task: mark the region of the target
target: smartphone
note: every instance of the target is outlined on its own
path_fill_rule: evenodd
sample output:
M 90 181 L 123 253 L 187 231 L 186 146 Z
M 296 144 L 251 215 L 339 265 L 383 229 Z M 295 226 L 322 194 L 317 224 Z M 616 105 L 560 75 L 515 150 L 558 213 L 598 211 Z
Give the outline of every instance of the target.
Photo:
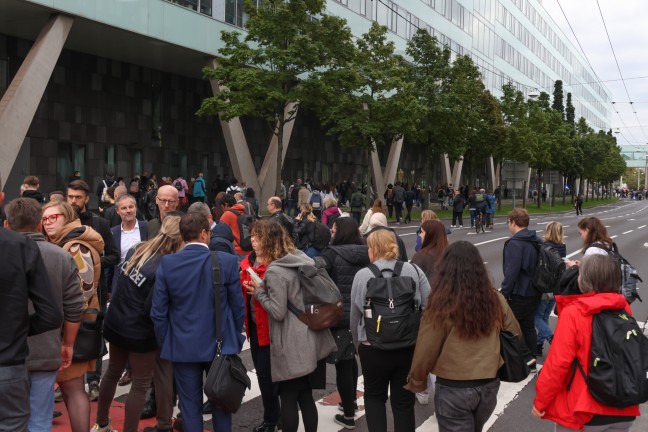
M 256 272 L 250 267 L 249 266 L 246 270 L 252 279 L 259 284 L 262 284 L 263 281 L 262 280 Z

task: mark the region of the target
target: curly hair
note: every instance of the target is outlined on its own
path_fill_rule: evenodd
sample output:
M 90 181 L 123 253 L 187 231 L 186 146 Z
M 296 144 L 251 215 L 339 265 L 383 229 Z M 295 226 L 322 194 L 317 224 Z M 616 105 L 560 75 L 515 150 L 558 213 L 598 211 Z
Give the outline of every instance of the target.
M 423 319 L 430 323 L 437 328 L 442 328 L 449 320 L 460 338 L 474 340 L 488 335 L 497 328 L 501 327 L 501 309 L 495 288 L 478 250 L 474 245 L 466 241 L 459 241 L 449 245 L 445 250 L 437 267 L 438 273 L 432 284 L 431 291 Z
M 255 241 L 259 250 L 257 253 L 265 258 L 267 264 L 294 252 L 296 248 L 288 232 L 280 222 L 273 220 L 263 219 L 253 222 L 251 229 L 251 235 L 255 237 Z

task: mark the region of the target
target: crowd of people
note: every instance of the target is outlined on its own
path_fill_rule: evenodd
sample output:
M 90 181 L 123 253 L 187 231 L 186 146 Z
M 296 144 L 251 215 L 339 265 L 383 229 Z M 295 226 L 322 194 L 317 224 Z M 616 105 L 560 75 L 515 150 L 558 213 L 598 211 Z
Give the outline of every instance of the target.
M 359 364 L 362 369 L 367 424 L 370 431 L 388 431 L 386 403 L 390 400 L 394 431 L 415 431 L 414 403 L 427 403 L 432 398 L 440 431 L 481 431 L 495 408 L 500 382 L 500 331 L 505 330 L 523 340 L 531 372 L 546 343 L 550 345 L 531 414 L 556 422 L 556 430 L 628 430 L 639 413 L 636 404 L 619 410 L 592 399 L 583 376 L 569 374 L 574 357 L 588 365 L 592 316 L 606 308 L 631 310 L 619 290 L 618 265 L 607 250 L 619 251 L 600 220 L 590 216 L 579 220 L 578 228 L 583 242 L 583 259 L 565 263 L 579 269 L 578 292 L 563 296 L 543 295 L 533 288 L 539 241 L 524 209 L 513 209 L 506 217 L 511 236 L 504 245 L 503 282 L 498 291 L 476 246 L 466 241 L 447 242 L 449 231 L 431 210 L 423 212 L 415 253 L 410 261 L 403 241 L 387 223 L 393 210 L 397 220 L 409 221 L 416 194 L 398 182 L 388 188 L 383 200 L 377 197 L 362 218 L 369 189 L 345 183 L 343 191 L 298 180 L 281 196 L 269 197 L 262 212 L 254 191 L 234 179 L 213 183 L 209 192 L 202 174 L 188 181 L 144 174 L 127 185 L 107 175 L 94 191 L 101 203 L 99 215 L 89 210 L 90 186 L 77 175 L 64 190 L 44 195 L 35 176 L 26 177 L 23 195 L 4 206 L 6 218 L 0 231 L 2 268 L 0 278 L 8 291 L 0 307 L 4 331 L 0 343 L 0 430 L 51 430 L 57 391 L 66 405 L 71 432 L 112 432 L 110 409 L 118 385 L 131 384 L 125 406 L 123 432 L 138 432 L 140 418 L 156 417 L 156 425 L 144 431 L 203 431 L 203 413 L 211 413 L 214 431 L 232 430 L 232 414 L 209 402 L 203 403 L 203 380 L 216 353 L 238 354 L 248 338 L 263 406 L 255 432 L 297 431 L 301 421 L 306 432 L 316 432 L 319 418 L 312 390 L 326 388 L 326 363 L 334 364 L 341 412 L 332 419 L 344 429 L 355 429 Z M 289 307 L 304 304 L 299 272 L 304 265 L 323 268 L 341 293 L 343 317 L 330 329 L 313 331 Z M 471 210 L 471 224 L 478 213 L 494 208 L 496 196 L 481 189 L 464 198 L 464 191 L 454 192 L 452 226 L 461 226 L 464 206 Z M 102 351 L 91 358 L 79 356 L 84 324 L 103 320 L 103 336 L 108 343 L 108 367 L 102 375 Z M 566 257 L 562 224 L 549 222 L 542 243 Z M 555 333 L 547 322 L 555 306 L 561 313 Z M 90 401 L 98 401 L 95 419 L 90 415 Z M 172 418 L 177 398 L 182 413 Z M 348 203 L 351 212 L 343 212 L 338 202 Z

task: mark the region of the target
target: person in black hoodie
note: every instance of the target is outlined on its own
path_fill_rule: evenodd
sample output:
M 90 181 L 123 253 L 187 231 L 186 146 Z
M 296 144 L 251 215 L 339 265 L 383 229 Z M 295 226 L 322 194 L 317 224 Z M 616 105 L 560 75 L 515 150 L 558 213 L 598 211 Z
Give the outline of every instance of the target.
M 501 285 L 501 292 L 508 301 L 511 309 L 520 325 L 526 345 L 531 353 L 537 353 L 537 335 L 535 327 L 535 314 L 542 296 L 532 287 L 532 279 L 538 259 L 538 252 L 535 243 L 539 242 L 535 230 L 529 230 L 529 213 L 524 209 L 514 208 L 507 216 L 509 230 L 513 236 L 504 243 L 503 260 L 503 271 L 504 279 Z
M 453 199 L 453 217 L 451 227 L 454 228 L 456 227 L 463 228 L 463 221 L 462 217 L 463 211 L 465 207 L 465 200 L 463 196 L 460 191 L 455 191 Z
M 41 205 L 46 202 L 45 198 L 41 191 L 38 190 L 40 185 L 38 177 L 34 176 L 27 176 L 24 180 L 24 187 L 25 189 L 22 194 L 22 197 L 27 198 L 31 198 L 37 201 Z
M 101 382 L 95 429 L 99 430 L 110 423 L 109 412 L 118 382 L 127 363 L 130 365 L 132 385 L 125 408 L 124 431 L 137 431 L 147 392 L 151 383 L 158 347 L 153 325 L 150 315 L 153 288 L 157 269 L 163 256 L 176 252 L 182 244 L 179 227 L 180 216 L 169 216 L 164 219 L 160 232 L 154 239 L 140 243 L 128 252 L 117 276 L 117 286 L 104 322 L 104 336 L 110 343 L 110 355 L 108 367 Z
M 362 241 L 357 223 L 351 217 L 340 217 L 333 224 L 331 245 L 324 249 L 321 256 L 326 264 L 326 269 L 342 294 L 344 306 L 344 315 L 335 327 L 331 329 L 338 350 L 329 356 L 328 361 L 334 363 L 336 368 L 336 381 L 341 400 L 341 404 L 344 414 L 335 416 L 335 422 L 345 427 L 355 426 L 354 416 L 357 409 L 356 398 L 356 392 L 358 377 L 358 368 L 350 328 L 351 288 L 356 273 L 361 269 L 369 265 L 368 248 Z

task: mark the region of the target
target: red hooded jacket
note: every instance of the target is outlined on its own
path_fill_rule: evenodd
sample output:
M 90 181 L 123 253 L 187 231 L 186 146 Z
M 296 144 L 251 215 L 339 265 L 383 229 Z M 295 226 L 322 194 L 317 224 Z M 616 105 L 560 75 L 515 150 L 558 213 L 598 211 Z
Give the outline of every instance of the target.
M 257 267 L 253 267 L 254 261 L 254 254 L 250 254 L 241 261 L 240 266 L 242 270 L 240 276 L 245 306 L 245 324 L 246 334 L 248 338 L 250 337 L 248 320 L 249 316 L 248 308 L 250 299 L 254 302 L 254 310 L 258 342 L 259 346 L 270 346 L 269 323 L 267 313 L 254 296 L 250 296 L 247 292 L 245 285 L 251 278 L 246 269 L 251 266 L 261 279 L 263 279 L 267 268 L 266 264 L 261 264 Z
M 601 404 L 592 397 L 581 374 L 577 371 L 568 391 L 567 386 L 572 374 L 572 361 L 577 357 L 587 376 L 589 371 L 593 316 L 605 309 L 624 309 L 631 315 L 631 310 L 623 295 L 615 293 L 591 293 L 572 296 L 556 296 L 557 307 L 560 313 L 551 348 L 538 377 L 534 405 L 538 411 L 545 411 L 544 419 L 551 420 L 568 428 L 579 430 L 592 419 L 595 414 L 610 416 L 640 416 L 639 405 L 621 409 Z

